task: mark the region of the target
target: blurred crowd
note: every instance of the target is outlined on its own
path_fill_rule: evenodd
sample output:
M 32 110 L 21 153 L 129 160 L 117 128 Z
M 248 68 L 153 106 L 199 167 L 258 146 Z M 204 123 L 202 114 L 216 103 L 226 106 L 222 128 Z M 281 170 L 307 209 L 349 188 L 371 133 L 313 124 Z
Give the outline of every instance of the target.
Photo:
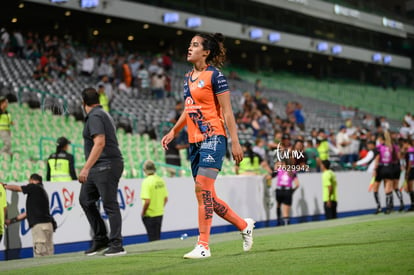
M 162 53 L 151 55 L 128 51 L 120 41 L 96 41 L 86 47 L 76 43 L 68 37 L 62 38 L 55 35 L 42 35 L 30 31 L 24 34 L 18 30 L 9 31 L 2 27 L 0 31 L 0 43 L 1 55 L 29 60 L 33 63 L 33 79 L 52 82 L 58 79 L 71 80 L 84 78 L 90 83 L 94 83 L 102 96 L 103 105 L 109 110 L 110 103 L 117 93 L 126 93 L 131 97 L 150 98 L 159 99 L 170 96 L 171 88 L 172 52 L 168 50 Z M 318 161 L 329 159 L 337 163 L 340 168 L 349 168 L 366 154 L 368 141 L 373 141 L 385 131 L 390 131 L 390 125 L 385 117 L 376 117 L 360 112 L 358 108 L 343 105 L 338 112 L 344 124 L 337 129 L 316 129 L 306 124 L 306 116 L 301 102 L 291 100 L 285 104 L 285 113 L 283 117 L 275 114 L 273 102 L 269 99 L 260 79 L 256 80 L 253 91 L 246 91 L 241 98 L 236 118 L 241 142 L 251 143 L 253 150 L 272 163 L 276 149 L 304 151 L 306 155 L 300 162 L 310 165 L 311 170 L 318 170 Z M 391 133 L 394 140 L 412 138 L 414 134 L 414 120 L 411 114 L 407 113 L 398 132 Z M 241 77 L 233 71 L 228 74 L 228 79 L 241 81 Z
M 138 93 L 149 98 L 162 98 L 169 95 L 171 88 L 171 81 L 169 73 L 173 66 L 170 49 L 156 55 L 147 55 L 126 50 L 120 41 L 97 41 L 85 47 L 69 39 L 47 34 L 42 36 L 35 32 L 28 32 L 23 35 L 19 30 L 8 32 L 4 27 L 0 31 L 0 43 L 2 55 L 30 60 L 33 64 L 33 79 L 52 82 L 58 79 L 71 80 L 80 77 L 86 77 L 89 82 L 94 82 L 98 84 L 104 83 L 106 94 L 110 101 L 114 95 L 113 91 L 125 92 L 138 97 Z
M 390 128 L 390 124 L 384 116 L 375 117 L 361 112 L 356 108 L 342 106 L 340 110 L 342 124 L 338 129 L 306 128 L 306 115 L 300 102 L 290 101 L 285 104 L 285 117 L 275 115 L 273 103 L 267 99 L 259 80 L 256 80 L 255 93 L 245 92 L 239 104 L 241 111 L 237 113 L 237 121 L 241 143 L 248 143 L 247 150 L 251 150 L 272 165 L 276 162 L 275 158 L 276 152 L 284 150 L 288 152 L 299 151 L 304 152 L 304 157 L 300 159 L 294 159 L 290 162 L 296 165 L 308 165 L 306 171 L 319 171 L 319 165 L 322 160 L 329 160 L 333 162 L 333 168 L 339 170 L 358 168 L 362 170 L 366 169 L 369 163 L 365 163 L 360 166 L 356 165 L 357 161 L 363 159 L 370 150 L 368 143 L 378 144 L 378 137 L 389 131 L 394 142 L 402 147 L 402 141 L 407 139 L 411 141 L 414 137 L 414 119 L 411 113 L 407 113 L 402 122 L 402 126 L 398 130 Z

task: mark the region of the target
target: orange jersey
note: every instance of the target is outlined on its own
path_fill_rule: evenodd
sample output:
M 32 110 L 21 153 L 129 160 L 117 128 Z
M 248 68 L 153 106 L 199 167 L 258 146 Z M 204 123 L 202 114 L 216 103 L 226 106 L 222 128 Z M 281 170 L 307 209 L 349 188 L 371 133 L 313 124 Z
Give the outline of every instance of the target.
M 227 81 L 223 74 L 216 68 L 210 65 L 201 73 L 197 79 L 192 79 L 192 72 L 185 74 L 184 89 L 184 93 L 186 118 L 189 143 L 193 143 L 202 141 L 207 137 L 215 135 L 221 135 L 226 136 L 226 133 L 221 108 L 216 97 L 229 91 Z

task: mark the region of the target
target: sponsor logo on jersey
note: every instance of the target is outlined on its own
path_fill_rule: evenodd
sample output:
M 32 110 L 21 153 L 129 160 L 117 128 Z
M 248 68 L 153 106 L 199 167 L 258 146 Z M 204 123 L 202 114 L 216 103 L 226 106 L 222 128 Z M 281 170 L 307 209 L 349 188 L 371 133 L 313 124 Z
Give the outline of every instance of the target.
M 209 163 L 215 162 L 215 160 L 210 154 L 205 158 L 202 160 L 205 162 L 211 162 Z

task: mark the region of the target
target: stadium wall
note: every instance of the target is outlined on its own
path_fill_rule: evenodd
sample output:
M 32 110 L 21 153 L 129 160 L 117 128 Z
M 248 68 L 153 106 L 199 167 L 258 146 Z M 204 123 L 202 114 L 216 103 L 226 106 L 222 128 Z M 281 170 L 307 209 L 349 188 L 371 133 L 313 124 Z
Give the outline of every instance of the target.
M 89 246 L 91 238 L 90 228 L 78 201 L 80 186 L 79 182 L 57 183 L 47 183 L 43 184 L 49 195 L 51 212 L 58 224 L 58 228 L 54 235 L 55 254 L 86 250 Z M 256 227 L 275 226 L 276 220 L 275 200 L 274 196 L 275 180 L 273 180 L 271 189 L 267 189 L 262 177 L 258 176 L 223 176 L 218 178 L 216 185 L 217 194 L 243 217 L 251 217 L 257 221 Z M 181 234 L 186 233 L 190 236 L 197 235 L 197 209 L 192 178 L 166 178 L 169 195 L 169 201 L 165 210 L 162 231 L 162 239 L 171 238 L 179 238 Z M 370 174 L 363 172 L 338 172 L 338 207 L 339 217 L 358 215 L 371 213 L 375 207 L 372 194 L 368 192 L 368 186 L 371 178 Z M 146 232 L 140 217 L 142 204 L 140 198 L 141 183 L 143 179 L 130 179 L 119 182 L 118 199 L 122 213 L 124 244 L 142 243 L 147 241 Z M 300 188 L 295 192 L 292 207 L 292 223 L 323 220 L 323 211 L 321 177 L 321 173 L 299 173 Z M 0 260 L 32 257 L 32 242 L 31 233 L 26 220 L 9 226 L 6 230 L 4 238 L 0 245 Z M 7 191 L 9 217 L 13 217 L 25 209 L 25 194 Z M 212 233 L 219 233 L 237 230 L 216 215 L 213 221 Z M 270 200 L 271 208 L 266 212 L 266 194 L 270 194 Z M 380 198 L 384 205 L 385 199 L 381 188 Z M 410 198 L 404 193 L 404 201 L 408 202 Z M 106 218 L 104 211 L 100 205 L 102 216 Z

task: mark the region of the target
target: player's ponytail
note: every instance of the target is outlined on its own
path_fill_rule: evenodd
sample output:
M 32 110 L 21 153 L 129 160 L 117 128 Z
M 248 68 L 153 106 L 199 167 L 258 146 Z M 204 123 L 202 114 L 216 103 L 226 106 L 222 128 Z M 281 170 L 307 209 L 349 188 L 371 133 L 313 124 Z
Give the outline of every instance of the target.
M 206 59 L 206 62 L 209 63 L 213 64 L 215 67 L 220 68 L 223 66 L 226 58 L 226 49 L 224 46 L 223 41 L 224 43 L 224 38 L 223 34 L 219 33 L 216 33 L 212 34 L 197 34 L 197 36 L 199 36 L 203 38 L 203 43 L 202 41 L 203 49 L 205 50 L 209 50 L 210 52 Z
M 393 148 L 391 136 L 389 132 L 390 131 L 385 131 L 384 133 L 384 137 L 385 145 L 392 149 Z

